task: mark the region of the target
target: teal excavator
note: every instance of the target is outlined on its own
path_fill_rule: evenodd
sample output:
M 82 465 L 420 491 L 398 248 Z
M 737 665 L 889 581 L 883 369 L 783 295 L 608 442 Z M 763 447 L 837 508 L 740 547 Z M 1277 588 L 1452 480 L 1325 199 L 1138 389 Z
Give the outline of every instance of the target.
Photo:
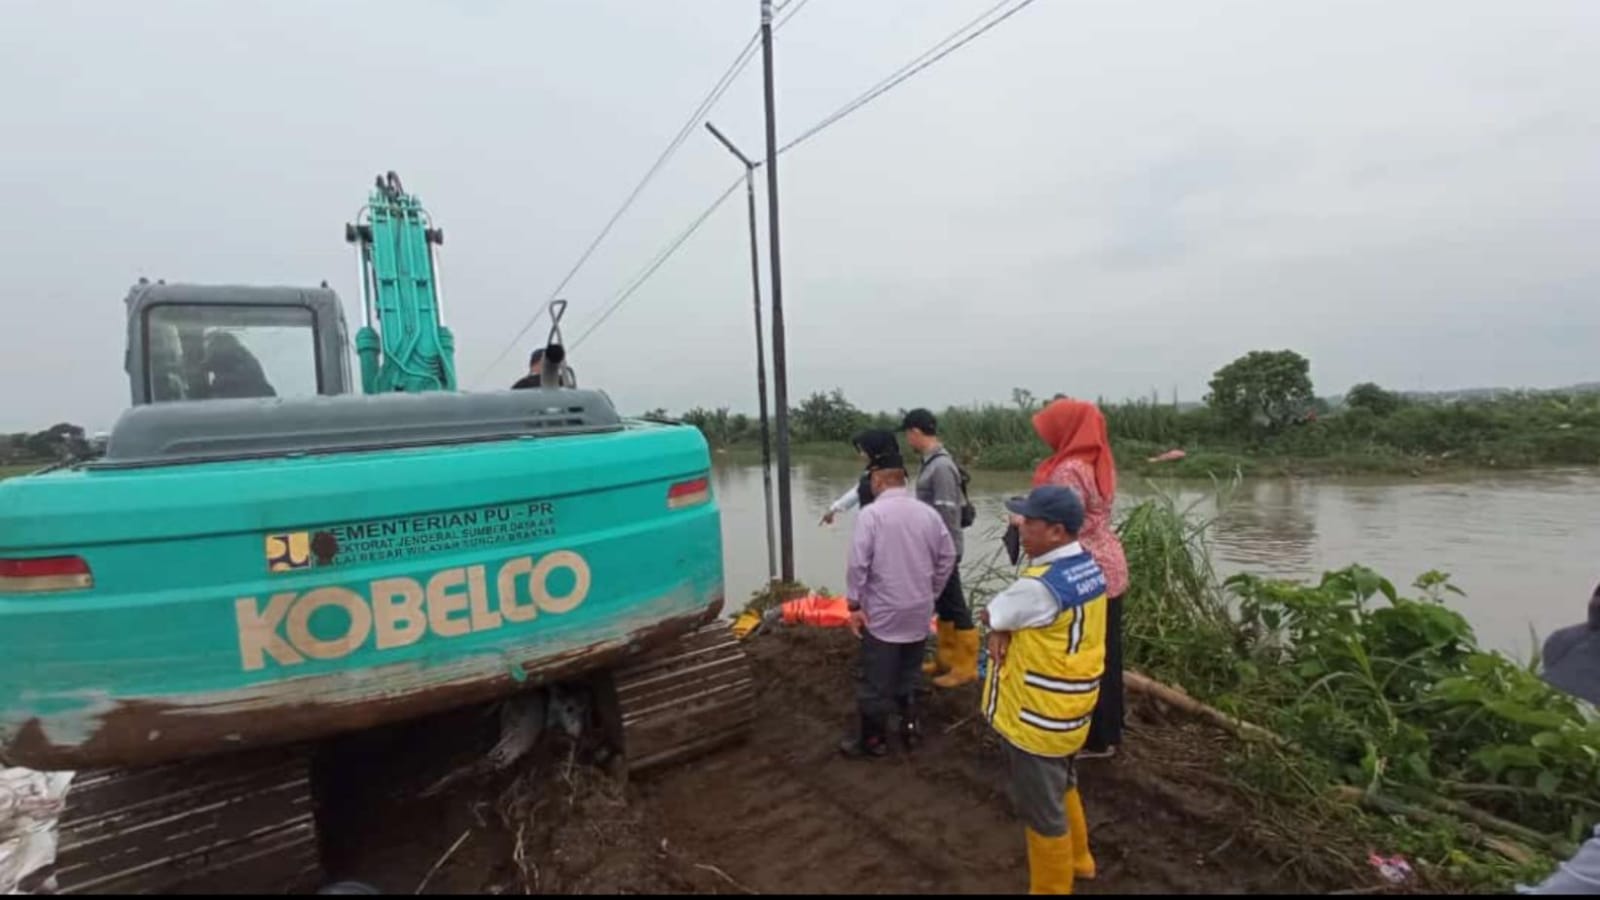
M 554 304 L 540 389 L 459 392 L 452 335 L 443 322 L 438 257 L 444 234 L 392 173 L 379 178 L 360 219 L 345 230 L 359 257 L 358 390 L 341 302 L 328 288 L 138 283 L 127 296 L 127 368 L 133 405 L 116 422 L 102 455 L 0 483 L 0 765 L 73 772 L 53 880 L 60 892 L 275 891 L 313 886 L 325 876 L 318 838 L 317 750 L 352 734 L 489 703 L 521 709 L 547 689 L 582 699 L 577 718 L 634 770 L 685 758 L 743 735 L 754 713 L 750 667 L 720 617 L 724 594 L 719 513 L 711 488 L 708 445 L 693 427 L 621 418 L 604 392 L 573 387 L 559 331 L 564 304 Z

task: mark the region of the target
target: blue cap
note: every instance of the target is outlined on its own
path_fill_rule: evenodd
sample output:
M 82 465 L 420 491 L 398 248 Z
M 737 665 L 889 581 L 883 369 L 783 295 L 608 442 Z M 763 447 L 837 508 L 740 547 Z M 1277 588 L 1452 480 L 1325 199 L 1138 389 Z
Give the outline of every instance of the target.
M 1544 667 L 1542 674 L 1545 681 L 1554 687 L 1576 696 L 1592 704 L 1600 704 L 1600 631 L 1585 623 L 1557 630 L 1548 637 L 1543 646 Z
M 1068 488 L 1056 485 L 1046 485 L 1035 488 L 1025 497 L 1012 498 L 1005 503 L 1008 510 L 1025 518 L 1040 520 L 1065 526 L 1070 533 L 1077 534 L 1082 527 L 1085 515 L 1083 504 L 1075 492 Z
M 1596 705 L 1600 705 L 1600 587 L 1596 587 L 1590 602 L 1589 621 L 1557 630 L 1548 637 L 1543 646 L 1543 678 L 1547 683 Z

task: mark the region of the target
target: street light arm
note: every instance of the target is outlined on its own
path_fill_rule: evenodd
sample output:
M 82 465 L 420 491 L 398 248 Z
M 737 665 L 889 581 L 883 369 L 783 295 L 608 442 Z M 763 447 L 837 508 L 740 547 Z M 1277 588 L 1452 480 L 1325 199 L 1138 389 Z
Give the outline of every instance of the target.
M 704 125 L 716 139 L 748 169 L 754 169 L 758 165 L 746 156 L 723 134 L 708 120 Z

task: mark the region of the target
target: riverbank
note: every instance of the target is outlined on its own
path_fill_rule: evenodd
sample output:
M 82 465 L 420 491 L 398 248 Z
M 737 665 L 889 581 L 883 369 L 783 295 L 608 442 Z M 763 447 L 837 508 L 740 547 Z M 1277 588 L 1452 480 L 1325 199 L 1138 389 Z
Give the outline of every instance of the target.
M 1005 763 L 995 736 L 977 716 L 978 686 L 924 693 L 924 744 L 873 762 L 845 759 L 835 747 L 852 720 L 856 643 L 845 631 L 797 628 L 759 634 L 747 642 L 762 700 L 747 742 L 624 784 L 610 781 L 561 746 L 550 746 L 511 773 L 424 798 L 421 789 L 449 770 L 449 762 L 426 746 L 494 721 L 458 714 L 453 724 L 426 723 L 386 745 L 402 749 L 366 765 L 358 779 L 369 786 L 347 805 L 354 816 L 337 831 L 346 838 L 329 852 L 331 876 L 365 881 L 391 893 L 470 893 L 1017 894 L 1028 887 L 1024 834 L 1005 797 Z M 1297 810 L 1235 785 L 1225 760 L 1239 748 L 1231 734 L 1135 694 L 1124 751 L 1114 758 L 1084 761 L 1079 769 L 1099 877 L 1078 884 L 1081 893 L 1135 894 L 1451 891 L 1468 887 L 1443 870 L 1423 866 L 1405 887 L 1389 886 L 1367 861 L 1371 834 L 1358 829 L 1306 831 L 1310 825 Z
M 1354 802 L 1370 813 L 1362 827 L 1415 862 L 1428 861 L 1473 886 L 1504 889 L 1514 882 L 1536 880 L 1585 839 L 1600 818 L 1600 805 L 1588 796 L 1600 777 L 1600 718 L 1574 698 L 1545 684 L 1531 667 L 1481 646 L 1469 622 L 1445 602 L 1461 595 L 1444 572 L 1426 571 L 1408 587 L 1355 564 L 1308 583 L 1279 581 L 1244 573 L 1219 581 L 1212 568 L 1205 523 L 1194 521 L 1167 500 L 1157 498 L 1130 509 L 1117 523 L 1133 578 L 1125 603 L 1128 664 L 1209 704 L 1208 713 L 1245 741 L 1249 751 L 1232 757 L 1230 771 L 1240 784 L 1293 805 L 1310 815 L 1336 815 L 1337 804 Z
M 1530 499 L 1530 528 L 1494 490 L 1473 491 L 1448 483 L 1405 487 L 1406 493 L 1437 491 L 1448 500 L 1419 509 L 1418 527 L 1441 539 L 1415 545 L 1410 558 L 1346 550 L 1285 582 L 1262 576 L 1268 554 L 1213 570 L 1213 533 L 1190 489 L 1180 502 L 1162 495 L 1130 499 L 1117 516 L 1134 583 L 1125 601 L 1126 652 L 1133 668 L 1202 702 L 1223 722 L 1242 722 L 1215 759 L 1219 776 L 1264 805 L 1258 815 L 1317 848 L 1355 842 L 1460 887 L 1496 890 L 1540 880 L 1600 818 L 1600 807 L 1587 797 L 1600 772 L 1588 748 L 1600 745 L 1600 722 L 1577 702 L 1544 684 L 1529 664 L 1531 596 L 1561 598 L 1545 612 L 1537 633 L 1578 621 L 1593 582 L 1585 543 L 1568 544 L 1565 552 L 1580 554 L 1576 578 L 1562 588 L 1529 593 L 1519 581 L 1493 582 L 1494 570 L 1542 569 L 1535 552 L 1504 545 L 1505 534 L 1531 535 L 1551 510 Z M 981 605 L 1014 575 L 984 531 L 970 537 L 964 574 L 972 604 Z M 1428 569 L 1458 563 L 1457 543 L 1483 527 L 1497 558 L 1463 582 L 1471 596 L 1454 591 L 1452 580 Z M 1330 515 L 1334 520 L 1368 519 L 1384 549 L 1396 515 L 1369 490 Z M 717 474 L 733 507 L 758 510 L 759 472 L 746 468 Z M 809 558 L 833 561 L 799 569 L 814 584 L 836 571 L 845 547 L 797 542 Z M 1282 548 L 1289 536 L 1247 511 L 1246 542 Z M 1549 495 L 1577 498 L 1556 520 L 1584 521 L 1583 488 L 1556 478 Z M 815 511 L 831 491 L 814 483 L 814 468 L 804 468 L 798 495 Z M 975 501 L 994 517 L 993 475 Z M 1391 581 L 1348 560 L 1365 559 L 1406 579 Z M 747 525 L 730 528 L 753 536 L 740 545 L 756 554 L 760 537 Z M 1297 492 L 1293 485 L 1258 482 L 1266 492 Z M 801 527 L 799 536 L 835 530 Z M 1578 485 L 1594 485 L 1594 476 L 1578 476 Z M 836 463 L 828 471 L 849 472 L 848 463 Z
M 1488 399 L 1414 402 L 1387 394 L 1388 402 L 1357 404 L 1357 395 L 1342 407 L 1308 411 L 1302 419 L 1274 425 L 1239 423 L 1208 407 L 1187 407 L 1146 401 L 1100 405 L 1120 468 L 1128 474 L 1188 478 L 1387 474 L 1412 475 L 1454 471 L 1508 471 L 1558 467 L 1600 467 L 1600 392 L 1512 394 Z M 937 413 L 941 439 L 970 470 L 1029 471 L 1050 452 L 1036 437 L 1030 420 L 1038 405 L 1025 397 L 1015 406 L 950 407 Z M 819 458 L 854 458 L 848 441 L 859 429 L 871 427 L 899 432 L 900 414 L 861 412 L 838 392 L 810 397 L 791 416 L 791 440 L 795 455 Z M 713 446 L 748 458 L 759 454 L 759 427 L 748 415 L 697 408 L 684 414 L 683 420 L 698 427 Z M 1175 450 L 1183 452 L 1181 460 L 1153 461 Z
M 798 627 L 760 633 L 747 642 L 761 701 L 748 741 L 625 783 L 607 779 L 575 748 L 547 744 L 506 774 L 465 782 L 428 797 L 423 789 L 494 742 L 494 718 L 464 710 L 394 732 L 385 752 L 361 758 L 326 855 L 331 877 L 361 880 L 391 893 L 689 893 L 1014 894 L 1027 888 L 1027 865 L 1022 830 L 1005 797 L 1005 763 L 995 736 L 977 714 L 978 685 L 923 694 L 924 744 L 875 761 L 846 760 L 835 747 L 852 720 L 856 643 L 845 631 Z M 1079 771 L 1099 878 L 1078 885 L 1081 893 L 1315 893 L 1396 894 L 1498 891 L 1539 878 L 1551 865 L 1549 855 L 1456 816 L 1392 799 L 1389 784 L 1373 788 L 1371 801 L 1316 780 L 1309 788 L 1269 784 L 1262 773 L 1306 773 L 1318 757 L 1308 750 L 1286 749 L 1194 712 L 1182 697 L 1130 690 L 1127 737 L 1117 757 L 1082 761 Z M 1408 869 L 1392 884 L 1371 859 L 1403 859 Z M 476 732 L 477 749 L 455 745 Z
M 1132 442 L 1114 445 L 1120 476 L 1206 481 L 1234 478 L 1284 478 L 1383 475 L 1418 477 L 1446 473 L 1468 475 L 1476 473 L 1519 472 L 1593 467 L 1600 470 L 1600 458 L 1591 463 L 1519 462 L 1502 463 L 1496 460 L 1471 460 L 1454 455 L 1420 456 L 1371 453 L 1345 453 L 1320 456 L 1254 455 L 1242 449 L 1185 451 L 1183 459 L 1156 461 L 1150 458 L 1164 451 L 1150 452 L 1151 446 Z M 1029 473 L 1045 456 L 1038 445 L 1003 445 L 975 454 L 964 453 L 960 445 L 950 445 L 970 472 Z M 846 443 L 809 443 L 791 445 L 791 458 L 799 460 L 856 461 L 855 451 Z M 716 447 L 719 457 L 738 464 L 759 464 L 761 457 L 760 444 L 746 442 Z

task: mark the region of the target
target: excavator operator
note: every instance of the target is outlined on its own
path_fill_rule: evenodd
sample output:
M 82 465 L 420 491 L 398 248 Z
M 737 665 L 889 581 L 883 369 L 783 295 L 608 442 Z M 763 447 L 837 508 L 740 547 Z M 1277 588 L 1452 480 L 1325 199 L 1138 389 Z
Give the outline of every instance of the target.
M 232 333 L 215 329 L 206 338 L 206 368 L 209 375 L 209 396 L 213 398 L 269 398 L 278 396 L 266 377 L 259 361 Z

